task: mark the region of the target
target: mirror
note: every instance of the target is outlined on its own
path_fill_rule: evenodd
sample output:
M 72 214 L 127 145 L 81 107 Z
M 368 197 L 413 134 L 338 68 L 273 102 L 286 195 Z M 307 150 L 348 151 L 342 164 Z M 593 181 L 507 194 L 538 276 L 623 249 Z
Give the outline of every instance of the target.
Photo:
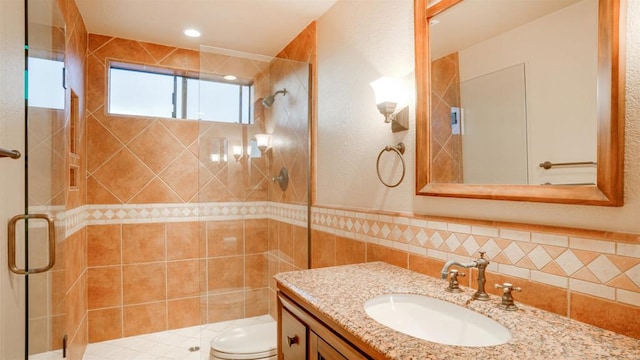
M 623 206 L 624 102 L 624 53 L 620 38 L 624 33 L 619 0 L 592 0 L 522 1 L 442 0 L 430 5 L 424 0 L 415 0 L 417 104 L 416 121 L 416 183 L 418 195 L 543 202 L 616 206 Z

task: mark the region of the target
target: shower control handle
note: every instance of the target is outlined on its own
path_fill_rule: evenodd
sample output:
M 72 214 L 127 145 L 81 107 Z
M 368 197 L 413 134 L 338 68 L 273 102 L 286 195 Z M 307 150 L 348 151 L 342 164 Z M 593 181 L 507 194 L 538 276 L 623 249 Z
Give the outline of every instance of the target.
M 284 167 L 282 167 L 278 175 L 272 177 L 272 181 L 279 184 L 279 186 L 282 191 L 286 191 L 287 187 L 288 187 L 289 177 L 287 169 Z

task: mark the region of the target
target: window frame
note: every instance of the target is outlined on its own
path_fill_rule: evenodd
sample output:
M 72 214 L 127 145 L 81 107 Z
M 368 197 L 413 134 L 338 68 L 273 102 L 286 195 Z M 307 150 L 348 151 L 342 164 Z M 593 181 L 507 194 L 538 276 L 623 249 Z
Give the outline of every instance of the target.
M 253 99 L 254 87 L 254 82 L 246 80 L 240 79 L 232 81 L 224 79 L 223 75 L 209 74 L 203 74 L 187 71 L 115 61 L 108 61 L 107 68 L 107 80 L 106 105 L 105 110 L 108 115 L 121 116 L 150 117 L 157 117 L 167 119 L 215 122 L 231 124 L 250 125 L 255 123 L 255 119 L 251 115 L 254 109 Z M 121 113 L 115 113 L 111 111 L 112 77 L 110 72 L 115 69 L 121 71 L 128 71 L 169 76 L 173 78 L 172 103 L 172 112 L 170 117 Z M 236 86 L 238 91 L 238 118 L 234 121 L 225 121 L 197 118 L 195 119 L 187 117 L 188 109 L 188 88 L 187 84 L 190 79 L 200 82 L 209 82 L 227 84 Z M 243 104 L 245 101 L 245 89 L 249 97 L 246 108 Z

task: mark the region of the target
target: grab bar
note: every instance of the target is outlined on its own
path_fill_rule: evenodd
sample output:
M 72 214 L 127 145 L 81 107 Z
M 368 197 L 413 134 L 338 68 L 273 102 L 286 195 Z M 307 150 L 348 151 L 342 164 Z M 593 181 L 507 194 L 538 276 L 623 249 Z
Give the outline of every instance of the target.
M 3 148 L 0 147 L 0 158 L 7 157 L 14 159 L 16 159 L 20 158 L 21 154 L 18 150 L 11 150 Z
M 539 167 L 541 167 L 547 170 L 553 167 L 562 166 L 573 166 L 592 165 L 597 165 L 597 163 L 595 162 L 590 161 L 582 162 L 577 162 L 557 163 L 553 163 L 549 161 L 545 161 L 545 162 L 539 164 Z

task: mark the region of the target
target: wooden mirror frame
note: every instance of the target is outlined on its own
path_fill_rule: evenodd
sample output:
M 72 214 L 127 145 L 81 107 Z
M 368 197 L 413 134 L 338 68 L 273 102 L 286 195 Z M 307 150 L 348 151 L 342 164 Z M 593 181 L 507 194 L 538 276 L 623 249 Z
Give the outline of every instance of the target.
M 624 41 L 625 29 L 624 24 L 626 4 L 624 0 L 599 0 L 598 21 L 598 66 L 597 85 L 598 89 L 597 102 L 598 115 L 597 124 L 597 185 L 564 185 L 560 186 L 538 185 L 480 185 L 431 182 L 431 125 L 430 82 L 429 19 L 464 0 L 443 0 L 427 8 L 427 0 L 414 0 L 414 18 L 417 100 L 416 109 L 416 195 L 429 196 L 523 201 L 553 203 L 611 206 L 623 206 L 624 170 L 625 62 Z

